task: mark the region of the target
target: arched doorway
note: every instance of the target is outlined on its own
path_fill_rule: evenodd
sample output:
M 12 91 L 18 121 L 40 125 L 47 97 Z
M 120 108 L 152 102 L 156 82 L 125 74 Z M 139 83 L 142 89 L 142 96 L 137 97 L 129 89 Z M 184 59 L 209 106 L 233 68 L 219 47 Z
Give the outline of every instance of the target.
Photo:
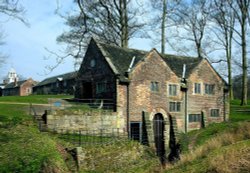
M 156 149 L 157 157 L 158 155 L 162 163 L 165 162 L 165 148 L 164 131 L 165 130 L 164 127 L 165 125 L 163 115 L 161 113 L 157 113 L 157 115 L 156 113 L 153 119 L 153 126 L 154 136 L 154 140 Z

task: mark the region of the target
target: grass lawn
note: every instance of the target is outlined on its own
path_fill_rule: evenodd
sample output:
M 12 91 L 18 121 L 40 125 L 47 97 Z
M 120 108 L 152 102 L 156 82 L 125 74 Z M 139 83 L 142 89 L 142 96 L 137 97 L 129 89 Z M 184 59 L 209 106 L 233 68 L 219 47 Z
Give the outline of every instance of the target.
M 234 122 L 241 121 L 249 120 L 250 122 L 250 100 L 248 100 L 249 105 L 244 106 L 240 106 L 240 100 L 235 100 L 231 101 L 230 120 L 230 121 Z
M 0 104 L 0 164 L 0 172 L 40 172 L 45 166 L 48 172 L 68 172 L 68 170 L 61 155 L 60 154 L 57 149 L 57 142 L 52 138 L 48 135 L 40 133 L 32 119 L 32 117 L 26 114 L 24 105 Z
M 10 102 L 9 104 L 0 104 L 0 172 L 30 172 L 34 173 L 43 172 L 76 172 L 74 164 L 75 164 L 71 157 L 66 152 L 66 160 L 65 157 L 65 152 L 64 148 L 71 148 L 72 146 L 67 140 L 63 141 L 56 135 L 48 133 L 41 133 L 37 128 L 31 117 L 25 113 L 25 105 L 15 105 L 11 102 L 20 102 L 29 103 L 27 102 L 37 103 L 43 103 L 47 102 L 47 98 L 51 98 L 51 96 L 30 96 L 26 97 L 5 97 L 0 98 L 0 102 Z M 142 173 L 159 171 L 159 160 L 152 149 L 148 147 L 145 147 L 136 142 L 126 140 L 120 141 L 118 140 L 107 145 L 91 145 L 83 147 L 86 154 L 86 162 L 79 172 L 137 172 Z M 98 143 L 100 139 L 97 136 L 94 140 Z M 62 96 L 57 96 L 57 98 L 62 98 Z M 93 141 L 93 136 L 89 138 Z M 63 98 L 68 97 L 69 96 L 63 96 Z M 108 138 L 104 140 L 109 140 Z
M 33 103 L 44 104 L 48 103 L 48 99 L 51 98 L 62 98 L 60 99 L 69 98 L 73 98 L 73 96 L 71 95 L 31 95 L 29 96 L 6 96 L 0 97 L 0 102 L 12 102 L 29 103 Z
M 181 161 L 175 165 L 168 168 L 166 172 L 207 172 L 233 172 L 231 173 L 240 172 L 250 172 L 250 128 L 250 112 L 249 114 L 250 107 L 249 105 L 245 106 L 240 106 L 240 101 L 235 100 L 231 102 L 231 108 L 230 113 L 229 122 L 218 123 L 214 123 L 209 125 L 204 129 L 192 131 L 186 134 L 182 134 L 180 141 L 183 150 L 182 152 Z

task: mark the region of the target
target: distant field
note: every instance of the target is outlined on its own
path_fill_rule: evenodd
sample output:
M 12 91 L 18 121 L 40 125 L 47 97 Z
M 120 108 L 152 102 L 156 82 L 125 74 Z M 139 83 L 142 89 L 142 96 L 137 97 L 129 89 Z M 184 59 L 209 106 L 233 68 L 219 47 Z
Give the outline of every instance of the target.
M 248 105 L 244 106 L 240 106 L 240 100 L 234 100 L 232 101 L 231 102 L 230 119 L 230 121 L 235 122 L 239 121 L 250 120 L 250 100 L 248 100 Z
M 71 95 L 31 95 L 29 96 L 6 96 L 0 97 L 0 102 L 11 102 L 28 103 L 33 103 L 44 104 L 48 103 L 48 98 L 73 98 L 73 96 Z

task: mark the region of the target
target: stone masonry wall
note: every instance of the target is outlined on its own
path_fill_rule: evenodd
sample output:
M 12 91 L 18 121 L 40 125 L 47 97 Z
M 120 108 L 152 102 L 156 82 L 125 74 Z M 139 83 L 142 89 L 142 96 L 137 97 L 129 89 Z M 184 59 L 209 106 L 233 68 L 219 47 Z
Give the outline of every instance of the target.
M 116 113 L 109 111 L 96 111 L 86 112 L 78 111 L 74 111 L 56 110 L 58 111 L 53 111 L 53 114 L 51 114 L 47 115 L 47 125 L 48 129 L 57 131 L 58 132 L 69 130 L 70 131 L 78 130 L 87 131 L 95 131 L 97 132 L 104 129 L 106 134 L 107 133 L 112 133 L 112 131 L 119 130 L 119 132 L 123 132 L 125 127 L 125 125 L 124 118 L 120 115 Z
M 228 119 L 228 111 L 227 100 L 226 103 L 226 107 L 224 107 L 224 83 L 220 77 L 216 73 L 208 63 L 207 61 L 202 61 L 202 62 L 195 70 L 190 76 L 188 80 L 188 115 L 191 114 L 200 114 L 202 110 L 204 114 L 205 123 L 206 125 L 210 123 L 217 122 L 221 122 Z M 210 95 L 205 93 L 205 84 L 210 84 L 214 85 L 214 93 Z M 194 91 L 194 84 L 196 83 L 200 83 L 201 85 L 201 93 L 199 94 L 195 94 Z M 200 128 L 201 123 L 197 122 L 198 123 L 189 123 L 188 129 L 190 130 L 193 129 Z M 210 115 L 211 109 L 219 109 L 219 117 L 211 117 Z M 228 96 L 226 93 L 226 101 Z

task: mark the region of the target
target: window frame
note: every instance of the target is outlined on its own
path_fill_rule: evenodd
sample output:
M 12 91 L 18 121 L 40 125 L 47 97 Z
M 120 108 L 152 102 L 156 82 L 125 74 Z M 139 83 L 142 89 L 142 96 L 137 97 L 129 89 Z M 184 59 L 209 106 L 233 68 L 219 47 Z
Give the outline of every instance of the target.
M 181 102 L 175 101 L 170 101 L 169 104 L 169 112 L 181 112 Z
M 168 95 L 171 96 L 177 96 L 178 94 L 178 84 L 170 83 L 172 84 L 168 84 Z M 175 90 L 172 89 L 172 87 L 175 87 Z
M 105 93 L 107 90 L 107 82 L 105 81 L 103 82 L 97 82 L 96 85 L 96 94 Z
M 212 109 L 210 109 L 210 117 L 220 117 L 220 109 L 214 108 Z
M 153 92 L 159 92 L 159 82 L 155 81 L 151 81 L 150 86 L 150 91 Z
M 188 114 L 188 122 L 191 123 L 196 123 L 201 122 L 201 114 Z M 192 118 L 191 119 L 191 117 L 192 117 Z
M 193 92 L 194 94 L 201 95 L 202 94 L 202 87 L 201 86 L 203 85 L 201 83 L 194 83 L 194 89 Z M 197 92 L 198 90 L 199 92 Z M 197 85 L 199 85 L 197 86 Z M 198 87 L 198 86 L 200 86 Z
M 204 87 L 204 91 L 205 89 L 204 93 L 207 95 L 214 95 L 215 93 L 215 84 L 208 84 L 206 83 Z

